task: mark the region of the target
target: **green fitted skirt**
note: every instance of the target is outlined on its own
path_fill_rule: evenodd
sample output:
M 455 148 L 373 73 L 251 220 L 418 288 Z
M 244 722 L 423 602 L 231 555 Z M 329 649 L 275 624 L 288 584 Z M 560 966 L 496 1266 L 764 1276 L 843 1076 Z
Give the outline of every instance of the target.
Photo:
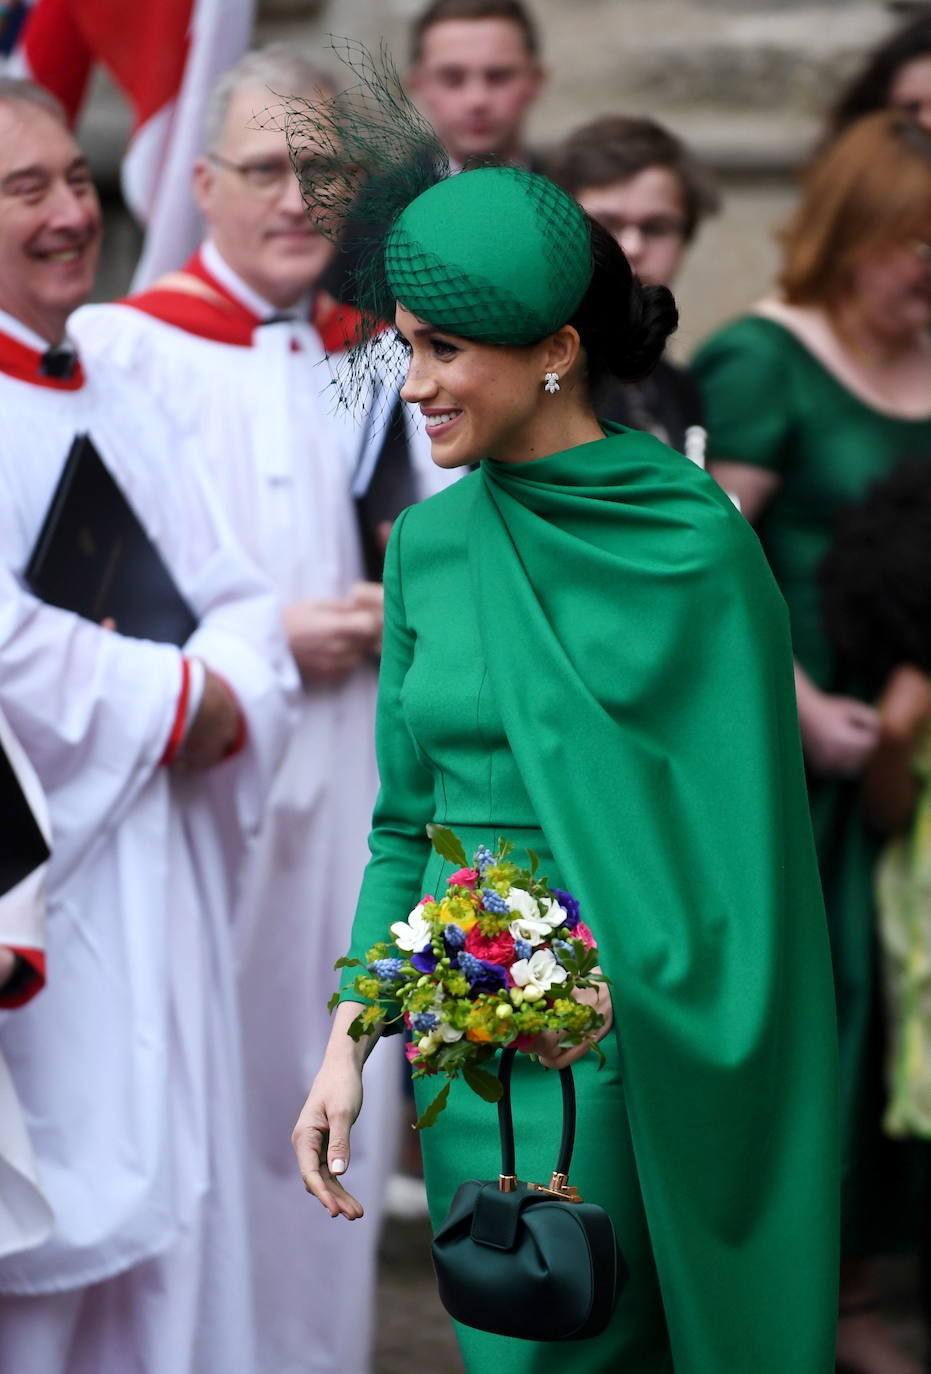
M 579 1120 L 570 1179 L 585 1199 L 609 1210 L 630 1275 L 611 1324 L 601 1336 L 582 1342 L 542 1343 L 495 1336 L 456 1324 L 456 1332 L 468 1374 L 562 1374 L 569 1368 L 573 1374 L 666 1374 L 673 1369 L 665 1322 L 632 1148 L 615 1038 L 610 1034 L 602 1044 L 608 1061 L 600 1070 L 593 1054 L 574 1065 Z M 420 1135 L 432 1225 L 437 1230 L 461 1181 L 497 1177 L 500 1161 L 496 1111 L 461 1083 L 453 1084 L 448 1106 L 435 1125 Z M 558 1074 L 519 1054 L 513 1067 L 512 1094 L 518 1175 L 525 1180 L 546 1182 L 555 1164 L 561 1126 L 561 1099 Z M 481 843 L 493 848 L 500 833 L 515 843 L 515 862 L 527 864 L 522 846 L 529 845 L 541 858 L 541 872 L 557 887 L 562 883 L 540 830 L 467 827 L 446 822 L 460 838 L 469 857 Z M 425 869 L 423 891 L 440 896 L 452 867 L 434 853 Z M 422 1111 L 437 1090 L 437 1081 L 427 1078 L 415 1082 L 418 1109 Z M 597 918 L 585 912 L 594 934 L 598 937 Z

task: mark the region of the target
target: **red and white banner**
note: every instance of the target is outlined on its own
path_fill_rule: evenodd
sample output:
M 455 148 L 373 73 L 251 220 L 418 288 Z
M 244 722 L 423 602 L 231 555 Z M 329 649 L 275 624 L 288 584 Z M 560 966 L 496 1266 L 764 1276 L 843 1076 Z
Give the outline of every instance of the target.
M 0 9 L 0 51 L 13 49 L 10 69 L 26 74 L 59 96 L 72 122 L 77 118 L 94 63 L 105 66 L 131 105 L 135 121 L 122 166 L 122 186 L 127 205 L 146 228 L 145 244 L 132 286 L 135 291 L 188 259 L 202 233 L 191 193 L 192 164 L 201 150 L 206 99 L 217 77 L 246 51 L 252 38 L 256 0 L 32 0 L 32 4 L 10 4 Z

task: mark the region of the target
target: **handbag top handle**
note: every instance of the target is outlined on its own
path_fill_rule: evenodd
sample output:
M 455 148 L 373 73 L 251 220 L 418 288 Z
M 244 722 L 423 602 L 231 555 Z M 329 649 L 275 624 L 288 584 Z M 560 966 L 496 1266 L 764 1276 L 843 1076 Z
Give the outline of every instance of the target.
M 501 1171 L 499 1184 L 502 1191 L 513 1191 L 517 1184 L 514 1133 L 510 1091 L 511 1074 L 516 1050 L 506 1049 L 501 1053 L 498 1074 L 502 1089 L 498 1105 L 498 1116 L 501 1151 Z M 574 1145 L 576 1118 L 576 1104 L 574 1082 L 571 1066 L 559 1070 L 562 1093 L 562 1133 L 557 1161 L 548 1189 L 534 1184 L 529 1186 L 544 1191 L 552 1191 L 564 1197 L 575 1190 L 568 1189 L 567 1183 Z

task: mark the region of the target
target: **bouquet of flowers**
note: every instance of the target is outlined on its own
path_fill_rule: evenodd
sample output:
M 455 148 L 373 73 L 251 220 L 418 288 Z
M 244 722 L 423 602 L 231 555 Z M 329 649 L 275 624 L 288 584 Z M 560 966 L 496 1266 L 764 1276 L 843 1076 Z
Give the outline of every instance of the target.
M 547 886 L 547 880 L 537 876 L 538 856 L 528 849 L 529 870 L 511 862 L 512 843 L 500 838 L 496 853 L 480 846 L 469 865 L 460 840 L 448 828 L 432 825 L 427 828 L 436 852 L 456 866 L 441 897 L 424 896 L 407 918 L 390 926 L 391 939 L 368 950 L 365 962 L 341 958 L 335 967 L 359 967 L 353 986 L 360 999 L 369 1003 L 349 1029 L 356 1040 L 376 1024 L 403 1019 L 412 1036 L 407 1048 L 414 1078 L 441 1073 L 448 1080 L 417 1122 L 418 1130 L 433 1123 L 445 1106 L 452 1080 L 461 1074 L 468 1085 L 487 1101 L 497 1101 L 501 1091 L 497 1077 L 480 1066 L 502 1047 L 531 1051 L 535 1037 L 545 1031 L 559 1031 L 564 1045 L 581 1045 L 603 1024 L 603 1017 L 589 1003 L 575 1000 L 574 991 L 607 982 L 598 969 L 598 953 L 593 936 L 580 917 L 578 902 L 569 893 Z

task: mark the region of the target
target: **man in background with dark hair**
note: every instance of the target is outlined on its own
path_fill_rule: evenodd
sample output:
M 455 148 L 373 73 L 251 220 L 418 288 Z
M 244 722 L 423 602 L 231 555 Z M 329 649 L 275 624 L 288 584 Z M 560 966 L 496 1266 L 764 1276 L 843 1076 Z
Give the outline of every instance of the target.
M 413 23 L 408 88 L 433 125 L 456 171 L 471 159 L 490 160 L 533 166 L 533 161 L 523 145 L 523 127 L 529 108 L 539 93 L 546 75 L 539 61 L 539 42 L 536 24 L 520 0 L 433 0 Z
M 647 118 L 609 115 L 594 120 L 571 133 L 553 154 L 549 172 L 616 240 L 637 276 L 646 284 L 672 286 L 701 219 L 717 210 L 720 199 L 710 175 L 680 140 L 659 124 Z M 703 466 L 705 439 L 699 393 L 687 371 L 663 359 L 645 382 L 632 384 L 608 380 L 594 396 L 598 415 L 630 427 L 649 431 Z

